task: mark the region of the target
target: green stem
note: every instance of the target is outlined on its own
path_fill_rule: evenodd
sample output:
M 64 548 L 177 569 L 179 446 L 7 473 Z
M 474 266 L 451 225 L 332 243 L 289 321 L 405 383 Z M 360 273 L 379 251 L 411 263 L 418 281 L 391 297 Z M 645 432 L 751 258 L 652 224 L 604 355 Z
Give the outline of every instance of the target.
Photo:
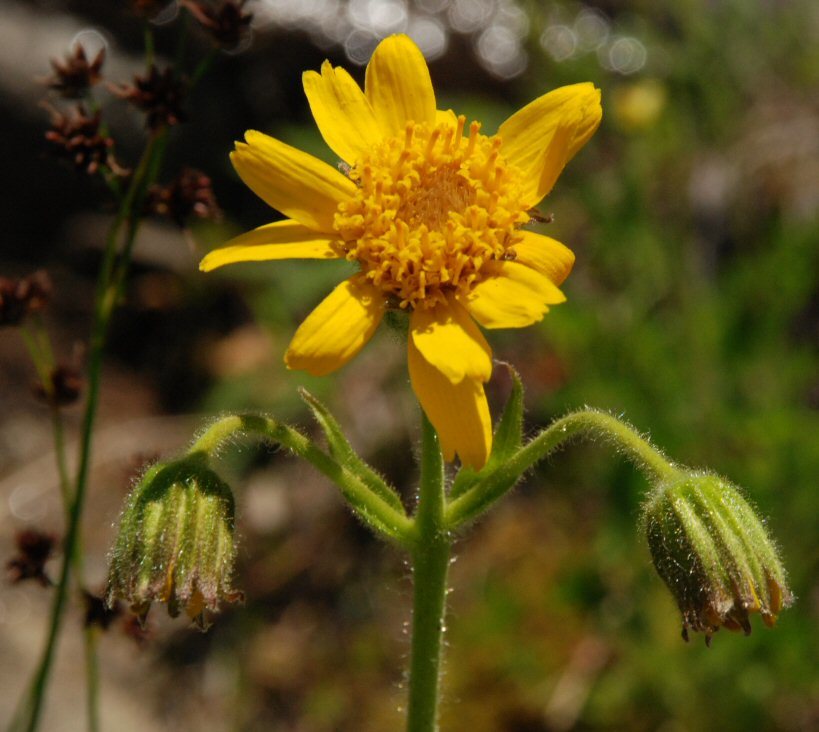
M 598 438 L 613 444 L 624 453 L 655 482 L 665 481 L 677 475 L 679 470 L 631 427 L 606 413 L 591 409 L 584 409 L 566 416 L 556 421 L 518 451 L 508 460 L 476 483 L 466 492 L 449 503 L 446 512 L 446 524 L 453 530 L 476 518 L 510 490 L 524 473 L 536 463 L 573 438 L 580 436 Z
M 189 83 L 189 92 L 193 90 L 207 71 L 215 59 L 218 53 L 218 49 L 211 49 L 206 56 L 201 59 L 194 70 Z
M 47 353 L 43 351 L 41 343 L 36 333 L 32 332 L 27 326 L 23 325 L 20 329 L 24 344 L 37 373 L 39 380 L 47 394 L 51 383 L 51 371 L 53 364 L 49 359 Z
M 51 409 L 53 440 L 54 444 L 56 464 L 59 478 L 59 483 L 63 505 L 67 521 L 70 516 L 71 496 L 71 489 L 70 480 L 65 451 L 64 429 L 61 411 L 56 404 L 52 404 Z
M 56 364 L 47 331 L 41 321 L 37 319 L 34 326 L 36 330 L 31 334 L 24 328 L 23 334 L 30 354 L 38 371 L 44 391 L 49 399 L 56 466 L 58 473 L 60 491 L 67 525 L 70 521 L 72 497 L 71 482 L 67 463 L 62 415 L 60 408 L 56 402 L 51 377 L 52 371 Z M 97 705 L 98 689 L 98 666 L 96 654 L 96 641 L 93 628 L 87 626 L 84 630 L 84 646 L 87 699 L 87 715 L 89 732 L 95 732 L 99 729 Z M 71 559 L 73 574 L 81 588 L 83 584 L 83 563 L 81 541 L 78 537 Z
M 437 728 L 440 673 L 446 606 L 446 587 L 451 548 L 451 540 L 445 526 L 445 500 L 443 463 L 437 435 L 425 415 L 422 415 L 422 454 L 419 502 L 415 519 L 417 538 L 412 552 L 414 593 L 413 602 L 413 618 L 407 723 L 407 732 L 434 732 Z
M 334 482 L 357 515 L 380 535 L 403 546 L 408 546 L 414 539 L 414 522 L 376 493 L 357 475 L 325 453 L 306 437 L 292 428 L 267 417 L 256 415 L 232 415 L 218 420 L 208 427 L 192 445 L 188 454 L 202 453 L 209 456 L 217 454 L 223 443 L 240 434 L 254 434 L 289 448 L 295 454 L 305 459 Z
M 155 62 L 155 48 L 153 31 L 148 21 L 144 22 L 143 34 L 145 53 L 145 59 L 146 67 L 149 71 Z

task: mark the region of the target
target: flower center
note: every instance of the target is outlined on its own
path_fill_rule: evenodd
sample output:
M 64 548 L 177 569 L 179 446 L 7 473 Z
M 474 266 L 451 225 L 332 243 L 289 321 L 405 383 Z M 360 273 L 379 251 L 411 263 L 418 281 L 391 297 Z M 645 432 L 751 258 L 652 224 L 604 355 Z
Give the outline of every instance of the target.
M 386 139 L 355 164 L 348 174 L 358 187 L 355 197 L 339 205 L 334 224 L 345 246 L 347 259 L 358 262 L 366 278 L 381 289 L 402 308 L 428 308 L 445 301 L 448 294 L 464 295 L 487 276 L 486 262 L 514 258 L 511 248 L 522 239 L 517 227 L 530 221 L 520 193 L 520 171 L 506 163 L 500 154 L 501 138 L 481 135 L 479 122 L 471 123 L 469 137 L 464 136 L 465 117 L 459 117 L 455 126 L 444 122 L 433 126 L 408 122 L 404 135 Z

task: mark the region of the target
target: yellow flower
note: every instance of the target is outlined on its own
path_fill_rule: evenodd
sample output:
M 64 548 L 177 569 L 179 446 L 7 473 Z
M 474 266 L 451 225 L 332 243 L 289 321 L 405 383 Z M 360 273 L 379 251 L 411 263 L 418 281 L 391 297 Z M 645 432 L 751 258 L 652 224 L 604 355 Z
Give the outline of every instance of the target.
M 388 307 L 409 311 L 408 366 L 413 389 L 440 438 L 445 458 L 479 469 L 488 459 L 492 437 L 490 416 L 483 386 L 492 372 L 491 350 L 475 321 L 487 329 L 527 326 L 541 320 L 549 306 L 566 300 L 558 287 L 572 268 L 574 256 L 561 242 L 520 228 L 531 221 L 530 212 L 550 190 L 565 165 L 592 135 L 601 121 L 600 93 L 590 82 L 563 87 L 538 98 L 505 120 L 495 136 L 480 133 L 480 124 L 436 108 L 434 92 L 423 54 L 407 36 L 397 35 L 381 41 L 368 64 L 363 92 L 346 70 L 324 63 L 320 72 L 306 71 L 302 82 L 314 117 L 325 142 L 345 163 L 345 174 L 309 155 L 257 131 L 248 131 L 230 157 L 242 180 L 267 203 L 290 218 L 245 233 L 205 257 L 200 266 L 205 272 L 230 263 L 294 258 L 317 259 L 345 258 L 358 263 L 360 271 L 337 286 L 299 326 L 285 355 L 286 366 L 324 376 L 350 361 L 372 336 Z

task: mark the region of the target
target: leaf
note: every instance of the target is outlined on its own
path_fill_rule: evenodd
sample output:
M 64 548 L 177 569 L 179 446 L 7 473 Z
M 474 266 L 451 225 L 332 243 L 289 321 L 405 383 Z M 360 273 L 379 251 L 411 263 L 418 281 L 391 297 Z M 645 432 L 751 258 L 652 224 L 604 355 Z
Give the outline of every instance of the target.
M 405 510 L 398 494 L 395 489 L 388 485 L 380 475 L 355 452 L 343 432 L 338 422 L 324 405 L 315 397 L 304 389 L 300 389 L 299 394 L 310 409 L 326 436 L 332 457 L 342 466 L 350 471 L 368 488 L 380 498 L 403 515 Z
M 523 386 L 519 375 L 511 365 L 504 363 L 512 379 L 512 391 L 507 401 L 494 433 L 493 448 L 486 466 L 483 470 L 491 467 L 495 467 L 507 461 L 522 446 L 523 438 Z

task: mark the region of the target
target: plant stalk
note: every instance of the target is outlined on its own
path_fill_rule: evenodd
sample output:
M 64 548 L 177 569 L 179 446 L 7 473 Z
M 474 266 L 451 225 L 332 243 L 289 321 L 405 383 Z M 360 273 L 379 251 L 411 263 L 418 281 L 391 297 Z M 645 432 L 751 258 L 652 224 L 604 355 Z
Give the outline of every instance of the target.
M 443 642 L 445 623 L 448 567 L 450 563 L 451 541 L 444 522 L 445 503 L 443 462 L 437 435 L 425 415 L 422 415 L 422 439 L 421 478 L 418 507 L 415 518 L 417 537 L 412 553 L 414 587 L 409 695 L 407 715 L 407 732 L 435 732 L 438 728 L 438 710 Z
M 583 409 L 556 420 L 496 469 L 480 479 L 472 487 L 449 503 L 446 508 L 446 525 L 452 530 L 456 530 L 481 515 L 493 504 L 511 490 L 523 474 L 535 464 L 560 447 L 576 437 L 596 438 L 611 444 L 624 454 L 654 482 L 661 482 L 671 479 L 679 473 L 678 468 L 633 428 L 609 414 L 593 409 Z

